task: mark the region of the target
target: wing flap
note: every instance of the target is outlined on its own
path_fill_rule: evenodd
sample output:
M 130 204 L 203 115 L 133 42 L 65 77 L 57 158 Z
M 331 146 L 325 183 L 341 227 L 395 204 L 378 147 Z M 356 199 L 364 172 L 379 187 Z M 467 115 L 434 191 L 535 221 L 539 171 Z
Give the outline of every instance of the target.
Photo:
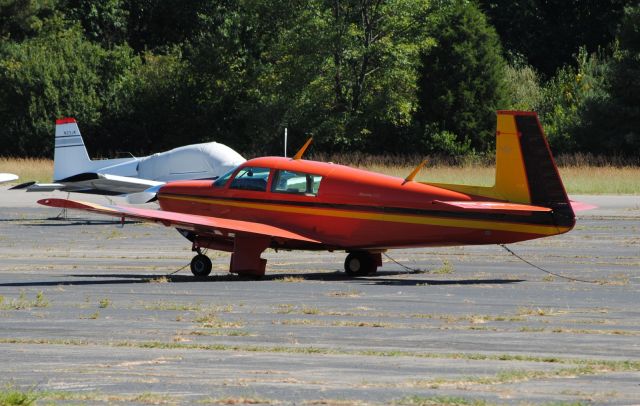
M 440 201 L 436 200 L 432 203 L 446 206 L 451 209 L 458 210 L 480 212 L 507 213 L 525 215 L 534 212 L 552 212 L 551 208 L 529 205 L 513 203 L 490 201 Z
M 285 229 L 260 223 L 188 214 L 160 210 L 118 206 L 109 206 L 86 202 L 52 198 L 39 200 L 38 203 L 45 206 L 81 210 L 124 218 L 128 218 L 152 222 L 158 222 L 168 226 L 191 229 L 204 229 L 210 231 L 217 230 L 226 236 L 233 238 L 236 233 L 241 233 L 274 237 L 305 242 L 321 243 L 315 240 Z

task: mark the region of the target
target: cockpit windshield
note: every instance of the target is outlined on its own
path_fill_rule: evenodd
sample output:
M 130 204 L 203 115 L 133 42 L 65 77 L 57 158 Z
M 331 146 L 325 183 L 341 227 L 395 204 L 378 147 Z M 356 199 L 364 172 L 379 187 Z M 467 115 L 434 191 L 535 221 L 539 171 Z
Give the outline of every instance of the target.
M 216 187 L 221 188 L 219 187 L 224 187 L 233 174 L 237 169 L 237 167 L 235 167 L 214 181 L 213 186 Z
M 266 191 L 270 170 L 269 168 L 253 167 L 244 167 L 237 173 L 230 186 L 231 189 L 236 189 L 258 191 Z

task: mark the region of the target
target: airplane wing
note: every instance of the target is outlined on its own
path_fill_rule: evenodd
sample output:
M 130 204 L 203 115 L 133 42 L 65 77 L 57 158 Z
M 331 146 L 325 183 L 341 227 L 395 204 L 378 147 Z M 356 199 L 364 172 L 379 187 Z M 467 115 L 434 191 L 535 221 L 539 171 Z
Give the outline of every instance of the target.
M 236 233 L 265 236 L 309 243 L 320 243 L 320 241 L 314 240 L 293 232 L 280 228 L 260 223 L 243 221 L 214 217 L 188 214 L 151 209 L 106 205 L 62 199 L 53 198 L 39 200 L 38 203 L 45 206 L 81 210 L 124 218 L 128 218 L 152 222 L 160 223 L 166 226 L 172 226 L 177 228 L 199 232 L 204 231 L 208 234 L 213 234 L 223 237 L 233 238 Z
M 117 195 L 141 192 L 151 187 L 162 185 L 165 183 L 146 179 L 107 174 L 97 173 L 83 173 L 60 180 L 56 183 L 44 184 L 32 182 L 28 182 L 14 187 L 11 189 L 24 189 L 28 192 L 46 192 L 55 190 L 59 190 L 68 192 L 87 193 L 107 195 Z
M 457 210 L 478 212 L 497 213 L 522 214 L 523 215 L 529 214 L 535 212 L 551 212 L 553 209 L 545 207 L 513 203 L 490 201 L 444 201 L 434 200 L 433 203 L 438 205 L 442 205 L 450 209 Z
M 0 183 L 9 182 L 15 180 L 17 180 L 19 177 L 17 175 L 9 173 L 0 173 Z

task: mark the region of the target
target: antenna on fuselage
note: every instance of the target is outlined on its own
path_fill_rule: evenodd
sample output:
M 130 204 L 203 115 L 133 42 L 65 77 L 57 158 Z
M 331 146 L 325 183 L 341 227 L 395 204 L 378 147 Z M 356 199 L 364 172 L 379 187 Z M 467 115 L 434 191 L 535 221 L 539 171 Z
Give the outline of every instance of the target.
M 306 142 L 294 156 L 293 158 L 294 160 L 298 160 L 301 159 L 306 150 L 309 146 L 311 143 L 313 139 L 313 137 L 310 137 Z
M 425 165 L 427 162 L 427 160 L 425 159 L 406 177 L 403 183 L 404 184 L 408 182 L 413 181 L 416 176 L 419 172 Z

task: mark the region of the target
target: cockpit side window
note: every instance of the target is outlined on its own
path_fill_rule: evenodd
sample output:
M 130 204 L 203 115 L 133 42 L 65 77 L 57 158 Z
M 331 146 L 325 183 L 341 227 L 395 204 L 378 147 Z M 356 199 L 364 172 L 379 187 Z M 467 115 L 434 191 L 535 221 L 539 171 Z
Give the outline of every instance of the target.
M 266 191 L 270 170 L 269 168 L 249 167 L 243 168 L 237 173 L 230 186 L 231 189 L 249 190 L 256 191 Z
M 322 180 L 322 176 L 305 173 L 284 170 L 280 170 L 275 173 L 271 188 L 272 192 L 282 193 L 299 194 L 310 196 L 316 196 L 319 190 L 320 184 Z
M 213 186 L 217 188 L 220 188 L 225 186 L 237 168 L 234 168 L 224 174 L 214 181 Z

